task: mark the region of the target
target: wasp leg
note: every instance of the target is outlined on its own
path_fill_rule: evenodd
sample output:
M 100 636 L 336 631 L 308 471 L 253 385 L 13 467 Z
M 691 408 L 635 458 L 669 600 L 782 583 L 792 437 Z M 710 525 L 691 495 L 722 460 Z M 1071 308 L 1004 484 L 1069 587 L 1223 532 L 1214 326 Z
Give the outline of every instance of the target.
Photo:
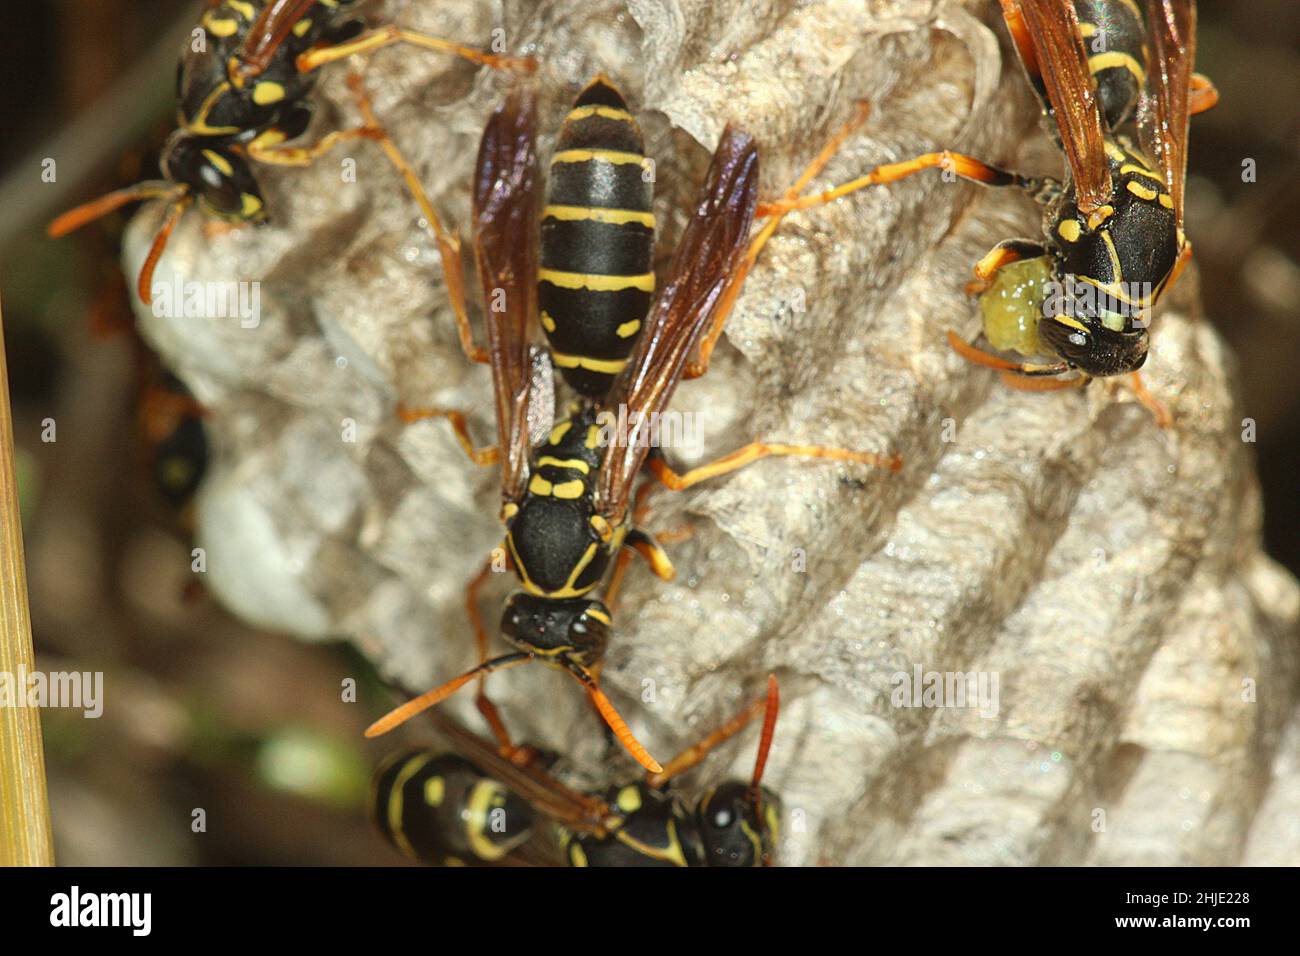
M 350 40 L 304 53 L 297 58 L 296 65 L 299 73 L 308 73 L 328 64 L 354 55 L 367 53 L 400 43 L 406 43 L 433 51 L 450 53 L 481 65 L 531 74 L 536 70 L 537 64 L 535 58 L 501 56 L 481 51 L 444 39 L 388 25 L 364 33 Z
M 1046 364 L 1018 363 L 1006 360 L 977 348 L 961 339 L 954 331 L 948 330 L 947 337 L 950 347 L 970 363 L 1002 372 L 1004 380 L 1010 377 L 1029 379 L 1037 379 L 1049 376 L 1055 376 L 1070 371 L 1070 366 L 1064 362 Z M 1044 385 L 1040 387 L 1027 388 L 1023 390 L 1054 390 L 1053 386 Z M 1071 383 L 1081 381 L 1077 379 L 1062 380 Z M 1072 387 L 1072 385 L 1063 385 L 1059 387 Z
M 527 766 L 536 758 L 536 752 L 533 748 L 514 744 L 497 707 L 486 692 L 487 672 L 481 672 L 479 678 L 475 704 L 497 740 L 500 755 L 519 766 Z M 479 610 L 479 593 L 493 571 L 493 561 L 490 557 L 466 586 L 465 607 L 474 634 L 480 665 L 488 662 L 489 635 Z
M 469 319 L 464 288 L 464 268 L 460 253 L 460 239 L 444 227 L 412 167 L 379 122 L 359 75 L 349 74 L 348 85 L 367 126 L 380 134 L 376 140 L 387 157 L 401 175 L 434 235 L 439 251 L 444 281 L 452 308 L 461 349 L 470 361 L 486 365 L 490 360 L 488 349 L 475 345 Z
M 634 551 L 639 554 L 649 563 L 652 570 L 661 580 L 672 580 L 676 574 L 671 561 L 660 545 L 671 536 L 653 537 L 639 528 L 648 513 L 648 499 L 653 490 L 661 486 L 654 482 L 642 482 L 636 492 L 632 514 L 633 530 L 629 532 L 615 561 L 615 565 L 603 597 L 604 602 L 611 612 L 615 611 L 623 580 Z
M 992 187 L 1012 187 L 1022 189 L 1036 196 L 1045 195 L 1056 186 L 1054 181 L 1044 178 L 1029 177 L 991 165 L 973 157 L 945 150 L 921 155 L 912 159 L 879 166 L 867 173 L 832 189 L 806 196 L 759 205 L 758 216 L 780 215 L 825 204 L 871 186 L 894 183 L 927 169 L 938 168 L 970 181 Z
M 249 157 L 264 164 L 295 167 L 307 167 L 341 143 L 365 139 L 378 140 L 382 134 L 376 130 L 364 126 L 350 129 L 331 131 L 316 143 L 309 146 L 268 145 L 270 137 L 278 138 L 278 131 L 272 131 L 251 141 L 247 147 Z
M 1018 261 L 1040 257 L 1046 253 L 1046 248 L 1042 243 L 1024 239 L 1009 239 L 999 243 L 977 262 L 973 270 L 975 279 L 965 286 L 965 291 L 968 296 L 978 296 L 990 287 L 997 273 L 1004 267 Z
M 1206 111 L 1217 105 L 1219 101 L 1219 94 L 1216 87 L 1210 79 L 1202 74 L 1197 73 L 1192 76 L 1190 84 L 1191 90 L 1191 96 L 1189 104 L 1189 115 L 1195 115 Z
M 758 215 L 771 217 L 751 240 L 744 257 L 728 279 L 727 285 L 719 299 L 714 318 L 701 339 L 695 362 L 688 363 L 684 373 L 685 378 L 696 378 L 706 374 L 711 356 L 745 280 L 767 242 L 777 229 L 787 211 L 762 212 L 764 205 L 760 203 Z M 850 134 L 865 121 L 869 113 L 869 105 L 863 100 L 856 104 L 854 115 L 832 137 L 784 195 L 780 202 L 794 202 L 807 185 L 827 164 Z
M 398 416 L 408 424 L 431 418 L 444 418 L 449 421 L 460 445 L 472 462 L 480 466 L 491 466 L 499 460 L 499 448 L 495 445 L 476 447 L 469 433 L 466 415 L 459 410 L 432 407 L 418 408 L 399 403 L 397 410 Z
M 152 283 L 153 274 L 171 235 L 185 212 L 192 202 L 192 197 L 188 193 L 173 202 L 148 251 L 137 280 L 137 293 L 144 305 L 151 305 L 153 300 Z
M 1138 401 L 1153 415 L 1158 426 L 1163 429 L 1171 427 L 1173 419 L 1168 409 L 1146 386 L 1139 372 L 1132 372 L 1129 377 L 1129 385 Z
M 770 710 L 776 685 L 775 675 L 770 675 L 768 681 L 767 690 L 763 697 L 757 699 L 715 731 L 680 753 L 667 763 L 660 773 L 647 775 L 646 781 L 649 786 L 662 788 L 672 779 L 694 768 L 714 749 L 740 732 L 759 714 Z M 764 765 L 766 761 L 766 748 L 760 747 L 760 759 Z M 761 763 L 756 774 L 761 778 L 762 768 Z
M 873 453 L 833 447 L 752 442 L 714 461 L 682 473 L 675 472 L 661 459 L 649 459 L 648 468 L 664 486 L 673 491 L 685 490 L 701 482 L 730 473 L 760 459 L 772 456 L 817 458 L 864 463 L 895 472 L 902 468 L 901 456 L 885 456 Z

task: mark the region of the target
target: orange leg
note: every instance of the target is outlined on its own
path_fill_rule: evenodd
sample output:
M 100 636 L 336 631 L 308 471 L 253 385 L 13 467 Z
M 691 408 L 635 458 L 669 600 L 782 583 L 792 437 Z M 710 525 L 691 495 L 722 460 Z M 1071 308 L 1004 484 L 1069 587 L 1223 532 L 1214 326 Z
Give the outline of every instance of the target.
M 990 287 L 998 272 L 1004 267 L 1018 261 L 1043 255 L 1045 250 L 1041 243 L 1020 239 L 1010 239 L 999 243 L 977 262 L 973 270 L 975 279 L 964 287 L 968 296 L 976 297 L 984 293 Z
M 883 456 L 874 453 L 827 447 L 753 442 L 714 461 L 679 474 L 668 466 L 662 459 L 655 458 L 648 461 L 648 466 L 657 479 L 670 490 L 679 491 L 685 490 L 703 481 L 729 473 L 765 457 L 778 456 L 817 458 L 864 463 L 896 472 L 902 468 L 902 459 L 898 456 Z
M 665 786 L 671 779 L 689 771 L 700 763 L 711 751 L 743 730 L 757 715 L 766 711 L 775 723 L 776 678 L 773 674 L 768 680 L 767 691 L 763 697 L 756 700 L 712 733 L 680 753 L 667 763 L 660 772 L 647 775 L 646 781 L 649 786 L 660 788 Z M 765 741 L 760 743 L 759 760 L 755 775 L 755 787 L 761 777 L 771 739 L 770 733 L 765 733 Z
M 1166 406 L 1151 392 L 1146 387 L 1139 372 L 1133 372 L 1129 377 L 1129 385 L 1138 401 L 1151 412 L 1160 428 L 1166 429 L 1172 426 L 1172 416 Z
M 696 360 L 688 364 L 684 374 L 684 378 L 696 378 L 706 373 L 712 353 L 748 274 L 754 265 L 763 248 L 779 226 L 787 211 L 783 204 L 794 202 L 802 191 L 833 157 L 843 143 L 866 119 L 869 113 L 869 105 L 859 101 L 852 117 L 835 134 L 808 165 L 793 185 L 788 189 L 779 203 L 768 211 L 764 203 L 759 205 L 758 215 L 770 218 L 752 239 L 741 262 L 729 278 L 727 285 L 719 299 L 714 318 L 701 340 Z
M 1058 375 L 1071 370 L 1066 363 L 1062 362 L 1045 365 L 1011 362 L 981 350 L 964 341 L 954 331 L 948 330 L 947 337 L 950 347 L 970 363 L 1004 372 L 1004 380 L 1015 378 L 1042 381 L 1052 381 L 1041 377 Z M 1050 384 L 1039 387 L 1027 387 L 1022 390 L 1056 390 Z M 1054 380 L 1072 382 L 1075 380 Z
M 470 361 L 483 364 L 490 362 L 489 350 L 474 344 L 471 324 L 469 320 L 464 287 L 464 268 L 460 253 L 460 240 L 444 227 L 412 167 L 379 122 L 358 75 L 352 73 L 348 78 L 348 84 L 367 127 L 378 133 L 376 140 L 387 157 L 403 178 L 411 194 L 434 235 L 439 251 L 444 280 L 454 315 L 461 349 Z
M 531 748 L 515 747 L 498 709 L 486 692 L 486 671 L 479 676 L 476 698 L 476 707 L 487 722 L 498 742 L 500 755 L 525 766 L 532 758 Z M 489 635 L 479 610 L 479 600 L 481 589 L 491 575 L 493 563 L 489 558 L 467 585 L 465 599 L 466 612 L 474 633 L 480 666 L 488 661 Z
M 469 433 L 467 419 L 464 413 L 457 410 L 433 407 L 425 408 L 415 408 L 399 403 L 397 410 L 398 416 L 408 424 L 435 417 L 446 418 L 451 425 L 459 443 L 471 461 L 480 466 L 489 466 L 499 461 L 499 450 L 497 446 L 476 447 Z
M 369 53 L 395 44 L 406 43 L 432 51 L 450 53 L 475 63 L 495 68 L 530 74 L 536 71 L 537 63 L 533 58 L 501 56 L 474 49 L 448 40 L 400 28 L 394 25 L 388 25 L 370 31 L 342 43 L 309 51 L 299 56 L 295 63 L 300 73 L 310 72 L 328 64 L 355 55 Z
M 1191 95 L 1189 105 L 1189 115 L 1195 115 L 1206 111 L 1217 105 L 1219 101 L 1219 94 L 1211 79 L 1201 74 L 1193 74 L 1191 81 Z

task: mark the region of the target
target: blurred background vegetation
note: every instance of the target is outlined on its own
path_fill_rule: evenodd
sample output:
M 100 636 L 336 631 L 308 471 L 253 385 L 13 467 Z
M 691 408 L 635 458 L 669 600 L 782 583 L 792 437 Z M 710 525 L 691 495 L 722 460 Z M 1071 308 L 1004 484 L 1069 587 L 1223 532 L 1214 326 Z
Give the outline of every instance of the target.
M 56 244 L 43 236 L 49 218 L 79 201 L 156 173 L 157 150 L 173 125 L 175 52 L 198 16 L 199 0 L 39 0 L 7 16 L 0 43 L 6 90 L 0 98 L 0 245 L 5 325 L 24 506 L 35 644 L 41 669 L 104 671 L 110 703 L 98 721 L 71 711 L 47 711 L 44 721 L 58 860 L 64 864 L 399 863 L 364 818 L 368 770 L 391 745 L 365 745 L 360 732 L 372 714 L 294 690 L 376 679 L 360 656 L 338 647 L 309 646 L 251 629 L 228 616 L 192 582 L 185 510 L 161 495 L 153 479 L 154 451 L 141 426 L 140 399 L 162 374 L 133 333 L 126 286 L 116 257 L 121 215 Z M 1207 312 L 1239 357 L 1244 415 L 1256 420 L 1268 550 L 1300 573 L 1300 401 L 1300 229 L 1300 5 L 1293 0 L 1214 0 L 1202 3 L 1199 68 L 1217 81 L 1222 106 L 1194 120 L 1187 214 Z M 58 157 L 56 182 L 41 182 L 42 159 Z M 206 811 L 207 833 L 190 828 L 194 808 Z M 57 442 L 41 441 L 44 420 L 57 422 Z M 1256 162 L 1257 182 L 1242 181 L 1245 160 Z

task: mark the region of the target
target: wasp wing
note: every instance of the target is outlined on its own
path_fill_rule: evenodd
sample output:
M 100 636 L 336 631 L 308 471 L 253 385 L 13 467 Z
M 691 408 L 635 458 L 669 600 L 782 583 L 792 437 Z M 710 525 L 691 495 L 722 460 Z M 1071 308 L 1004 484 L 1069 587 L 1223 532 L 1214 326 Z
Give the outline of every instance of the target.
M 247 75 L 258 75 L 266 69 L 292 30 L 315 5 L 318 0 L 274 0 L 265 6 L 250 28 L 240 49 L 239 58 L 242 71 Z
M 533 364 L 529 347 L 529 322 L 536 311 L 537 269 L 537 219 L 536 96 L 531 87 L 524 86 L 512 92 L 489 120 L 482 136 L 473 185 L 473 237 L 478 274 L 483 289 L 489 353 L 493 379 L 502 477 L 502 494 L 507 501 L 520 498 L 526 477 L 529 447 L 529 408 L 532 397 Z
M 610 815 L 610 808 L 604 801 L 578 792 L 562 784 L 540 768 L 520 766 L 501 756 L 495 745 L 469 730 L 447 715 L 432 709 L 429 714 L 438 731 L 457 753 L 474 763 L 481 771 L 500 783 L 539 812 L 575 832 L 604 833 L 604 824 Z
M 1037 72 L 1050 103 L 1070 169 L 1079 207 L 1085 213 L 1094 211 L 1107 203 L 1112 195 L 1112 184 L 1105 146 L 1105 134 L 1095 84 L 1089 69 L 1075 8 L 1070 0 L 1003 0 L 1003 7 L 1017 9 L 1032 44 Z
M 752 138 L 742 131 L 727 127 L 715 152 L 695 212 L 678 244 L 666 281 L 653 303 L 643 332 L 628 362 L 612 386 L 604 407 L 620 417 L 622 407 L 632 428 L 647 427 L 653 415 L 664 410 L 745 249 L 758 197 L 758 147 Z M 623 517 L 633 482 L 648 453 L 648 443 L 634 435 L 611 435 L 598 480 L 596 506 L 601 515 Z
M 1190 89 L 1194 65 L 1197 15 L 1194 0 L 1153 0 L 1149 5 L 1149 31 L 1152 49 L 1152 61 L 1148 70 L 1148 81 L 1139 106 L 1138 117 L 1139 136 L 1143 148 L 1162 174 L 1173 201 L 1179 227 L 1183 224 L 1184 200 L 1190 106 Z

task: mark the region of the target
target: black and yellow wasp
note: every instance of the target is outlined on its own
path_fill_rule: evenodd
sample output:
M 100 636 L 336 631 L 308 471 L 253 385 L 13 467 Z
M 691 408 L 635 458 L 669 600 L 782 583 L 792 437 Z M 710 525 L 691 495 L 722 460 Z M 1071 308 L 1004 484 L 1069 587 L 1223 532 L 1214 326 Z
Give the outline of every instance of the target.
M 456 752 L 412 751 L 395 754 L 377 769 L 371 788 L 371 811 L 380 830 L 395 847 L 413 858 L 437 865 L 555 864 L 559 858 L 571 866 L 704 866 L 745 867 L 771 864 L 779 834 L 780 802 L 761 782 L 775 730 L 779 704 L 778 684 L 772 675 L 765 695 L 709 736 L 681 753 L 662 771 L 635 782 L 612 786 L 602 797 L 573 791 L 551 776 L 536 757 L 524 764 L 502 757 L 496 747 L 442 714 L 432 714 L 436 726 Z M 690 806 L 668 784 L 699 764 L 710 751 L 741 731 L 760 713 L 765 714 L 751 781 L 729 780 L 708 789 Z M 545 838 L 538 832 L 545 821 L 557 828 Z
M 321 67 L 347 57 L 397 43 L 407 43 L 437 51 L 453 53 L 477 63 L 529 72 L 536 66 L 531 59 L 496 56 L 391 25 L 369 30 L 349 13 L 357 0 L 208 0 L 198 28 L 184 49 L 177 70 L 178 127 L 164 147 L 161 163 L 164 180 L 143 182 L 107 195 L 63 214 L 48 229 L 51 236 L 60 237 L 129 203 L 140 200 L 163 199 L 171 204 L 137 279 L 137 293 L 146 305 L 152 301 L 152 274 L 182 214 L 193 203 L 216 219 L 237 224 L 261 224 L 267 217 L 263 196 L 249 161 L 303 167 L 344 141 L 362 139 L 377 140 L 410 183 L 413 177 L 382 129 L 372 122 L 360 128 L 333 131 L 311 146 L 285 146 L 306 131 L 313 113 L 309 97 Z M 428 218 L 433 210 L 421 208 Z
M 1082 384 L 1091 378 L 1132 373 L 1136 394 L 1165 422 L 1165 413 L 1135 375 L 1147 358 L 1149 314 L 1191 257 L 1183 217 L 1189 115 L 1212 107 L 1218 97 L 1209 81 L 1194 73 L 1196 10 L 1193 0 L 1146 0 L 1146 14 L 1136 0 L 1001 0 L 1002 14 L 1031 82 L 1040 96 L 1068 165 L 1066 182 L 1023 176 L 947 150 L 884 166 L 824 194 L 777 204 L 785 210 L 841 196 L 867 186 L 894 182 L 927 168 L 940 168 L 984 185 L 1025 189 L 1044 206 L 1044 240 L 1014 239 L 1001 242 L 978 262 L 969 292 L 981 294 L 985 336 L 995 348 L 1032 356 L 1052 353 L 1058 360 L 1042 364 L 1008 361 L 977 349 L 949 332 L 951 346 L 970 361 L 1000 370 L 1007 384 L 1031 390 L 1049 390 Z M 1081 374 L 1068 378 L 1054 378 L 1073 370 Z
M 486 309 L 487 349 L 475 347 L 460 281 L 462 272 L 454 239 L 442 242 L 443 266 L 462 345 L 470 359 L 491 363 L 498 437 L 496 447 L 475 450 L 462 412 L 443 409 L 407 410 L 407 420 L 434 415 L 449 418 L 460 441 L 477 463 L 501 462 L 505 551 L 523 589 L 506 603 L 500 629 L 516 651 L 487 661 L 487 635 L 477 612 L 477 591 L 492 569 L 490 560 L 471 584 L 467 602 L 483 662 L 479 666 L 398 708 L 366 731 L 369 737 L 386 732 L 493 670 L 539 660 L 563 670 L 585 686 L 599 713 L 640 764 L 654 772 L 661 770 L 599 688 L 597 678 L 612 624 L 609 606 L 592 595 L 627 548 L 642 554 L 661 578 L 672 577 L 671 563 L 650 536 L 634 526 L 631 489 L 644 463 L 666 487 L 681 490 L 769 455 L 793 455 L 863 462 L 898 470 L 899 459 L 839 449 L 754 442 L 715 462 L 678 475 L 651 449 L 642 427 L 662 414 L 682 378 L 702 373 L 745 275 L 780 219 L 775 216 L 749 240 L 758 194 L 758 147 L 747 133 L 725 130 L 663 285 L 652 299 L 620 295 L 651 286 L 649 199 L 639 172 L 640 137 L 618 91 L 602 77 L 587 87 L 565 121 L 542 222 L 542 263 L 539 269 L 535 93 L 529 85 L 515 89 L 486 125 L 477 162 L 472 205 L 474 248 Z M 558 365 L 580 394 L 588 396 L 529 453 L 535 414 L 534 358 L 529 329 L 537 320 L 548 330 Z M 506 752 L 513 745 L 479 684 L 479 704 Z M 828 146 L 796 188 L 801 188 L 834 150 Z M 626 430 L 611 426 L 611 417 L 630 424 Z

